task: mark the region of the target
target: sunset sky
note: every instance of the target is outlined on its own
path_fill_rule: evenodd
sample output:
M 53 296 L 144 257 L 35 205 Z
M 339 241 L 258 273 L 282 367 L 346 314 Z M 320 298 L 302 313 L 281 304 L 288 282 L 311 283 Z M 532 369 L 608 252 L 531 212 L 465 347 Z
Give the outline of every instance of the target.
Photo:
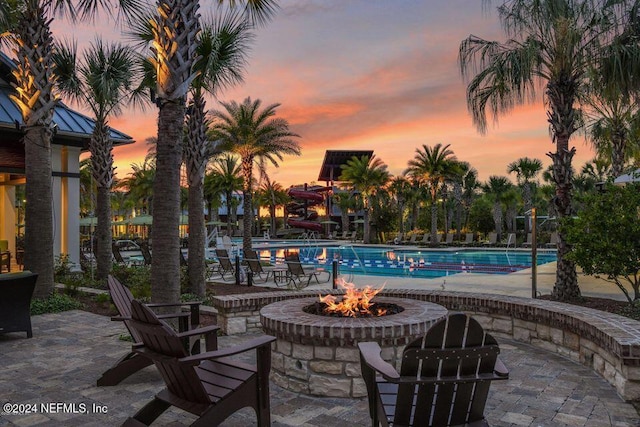
M 449 144 L 459 160 L 467 161 L 478 170 L 481 181 L 492 175 L 506 175 L 507 164 L 523 156 L 540 158 L 546 166 L 551 162 L 545 153 L 556 150 L 550 140 L 543 101 L 519 108 L 505 116 L 483 136 L 474 127 L 466 106 L 465 85 L 458 68 L 457 57 L 460 41 L 472 34 L 488 39 L 504 39 L 494 7 L 483 9 L 481 0 L 283 0 L 278 15 L 264 28 L 259 29 L 250 56 L 244 83 L 220 94 L 220 99 L 241 101 L 248 96 L 261 99 L 264 104 L 279 103 L 278 116 L 288 120 L 292 130 L 301 136 L 302 157 L 286 157 L 278 169 L 269 168 L 270 177 L 285 186 L 316 181 L 324 153 L 328 149 L 373 149 L 376 156 L 385 162 L 393 175 L 401 174 L 420 145 Z M 143 140 L 156 134 L 157 109 L 153 107 L 146 112 L 130 111 L 110 121 L 112 126 L 130 135 L 137 141 L 134 145 L 116 148 L 114 154 L 118 176 L 123 177 L 131 171 L 130 164 L 142 162 L 147 149 Z M 111 40 L 119 36 L 113 25 L 100 20 L 97 24 L 84 24 L 74 31 L 73 36 L 82 41 L 91 40 L 96 32 Z M 582 136 L 575 136 L 572 143 L 578 149 L 573 164 L 580 166 L 594 155 Z M 55 35 L 70 37 L 69 25 L 59 21 L 54 24 Z M 212 1 L 203 1 L 202 15 L 210 13 Z M 208 104 L 208 108 L 220 108 L 212 98 Z

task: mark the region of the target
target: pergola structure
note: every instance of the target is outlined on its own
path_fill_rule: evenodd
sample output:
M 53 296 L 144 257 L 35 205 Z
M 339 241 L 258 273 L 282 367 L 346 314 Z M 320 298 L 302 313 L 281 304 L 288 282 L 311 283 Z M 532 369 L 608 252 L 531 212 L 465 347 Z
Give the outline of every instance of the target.
M 93 120 L 59 103 L 55 108 L 53 121 L 55 132 L 52 142 L 52 166 L 54 221 L 54 255 L 68 254 L 71 261 L 79 265 L 79 247 L 80 243 L 79 224 L 79 208 L 80 188 L 79 159 L 81 152 L 88 150 L 88 145 L 95 124 Z M 11 59 L 0 52 L 0 240 L 8 240 L 11 253 L 16 253 L 17 213 L 15 195 L 15 187 L 26 183 L 25 176 L 25 155 L 21 128 L 23 124 L 20 112 L 9 96 L 14 90 L 11 84 L 13 78 L 11 71 L 15 66 Z M 114 145 L 130 144 L 134 142 L 131 137 L 112 128 L 110 134 Z

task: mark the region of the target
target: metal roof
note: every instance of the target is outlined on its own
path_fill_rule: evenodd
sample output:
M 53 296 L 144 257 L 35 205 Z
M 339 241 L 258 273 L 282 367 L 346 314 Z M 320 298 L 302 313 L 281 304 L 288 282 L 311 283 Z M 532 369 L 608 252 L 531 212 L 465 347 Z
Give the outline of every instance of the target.
M 353 157 L 359 157 L 366 156 L 370 158 L 373 154 L 373 150 L 327 150 L 319 173 L 318 181 L 322 181 L 329 182 L 338 181 L 342 171 L 341 166 Z
M 57 126 L 57 136 L 62 137 L 68 137 L 86 139 L 90 138 L 95 125 L 95 121 L 84 115 L 69 108 L 60 101 L 55 107 L 53 121 Z M 0 51 L 0 127 L 16 129 L 23 125 L 22 116 L 18 108 L 10 98 L 9 95 L 13 92 L 13 88 L 7 84 L 3 84 L 2 79 L 7 82 L 12 78 L 8 72 L 11 68 L 15 67 L 14 61 Z M 110 130 L 110 137 L 115 145 L 133 143 L 132 139 L 129 135 L 112 128 Z

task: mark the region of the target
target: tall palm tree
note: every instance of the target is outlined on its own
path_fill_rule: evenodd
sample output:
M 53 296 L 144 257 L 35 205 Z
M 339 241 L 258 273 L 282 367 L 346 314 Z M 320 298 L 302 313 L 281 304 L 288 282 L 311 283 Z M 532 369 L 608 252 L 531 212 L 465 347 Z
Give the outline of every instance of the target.
M 98 38 L 84 53 L 81 59 L 78 58 L 77 45 L 68 43 L 57 46 L 54 58 L 58 86 L 61 92 L 92 111 L 95 121 L 95 125 L 89 145 L 91 156 L 92 175 L 97 185 L 97 197 L 96 214 L 97 218 L 96 235 L 97 280 L 105 281 L 111 270 L 112 244 L 110 191 L 114 180 L 113 153 L 113 143 L 110 137 L 109 118 L 121 114 L 123 106 L 127 105 L 136 92 L 132 89 L 134 84 L 134 70 L 135 58 L 133 50 L 120 44 L 105 44 Z
M 406 178 L 401 176 L 398 176 L 391 179 L 389 186 L 389 191 L 391 192 L 392 196 L 396 202 L 398 210 L 398 223 L 400 232 L 405 232 L 404 216 L 407 199 L 409 195 L 411 188 L 411 184 Z
M 464 181 L 465 177 L 470 171 L 471 167 L 469 163 L 460 161 L 456 169 L 450 179 L 452 186 L 452 196 L 453 196 L 456 220 L 456 234 L 459 238 L 461 235 L 462 226 L 463 200 Z
M 544 85 L 544 98 L 553 141 L 557 150 L 549 155 L 553 161 L 553 175 L 556 186 L 557 215 L 564 217 L 572 214 L 571 197 L 572 159 L 576 150 L 568 142 L 580 125 L 577 107 L 588 90 L 589 74 L 610 51 L 605 48 L 619 29 L 620 17 L 627 15 L 618 11 L 632 1 L 584 0 L 509 0 L 498 7 L 499 17 L 510 39 L 503 43 L 470 36 L 461 43 L 459 55 L 460 66 L 464 77 L 471 72 L 475 73 L 467 88 L 467 102 L 477 128 L 484 133 L 487 127 L 487 108 L 495 118 L 534 98 L 538 85 Z M 561 231 L 559 237 L 557 271 L 553 294 L 557 299 L 566 300 L 579 297 L 575 264 L 565 257 L 570 248 Z M 627 68 L 622 68 L 611 79 L 623 78 L 621 74 L 627 74 Z
M 187 136 L 183 150 L 189 188 L 189 247 L 188 270 L 190 292 L 203 297 L 205 292 L 205 229 L 203 212 L 204 208 L 204 176 L 208 158 L 217 144 L 207 141 L 206 134 L 207 122 L 205 118 L 206 102 L 204 93 L 217 94 L 223 89 L 241 81 L 251 38 L 249 21 L 237 13 L 231 11 L 203 24 L 203 28 L 197 39 L 197 59 L 194 64 L 194 68 L 198 73 L 191 85 L 190 98 L 186 116 L 187 124 Z
M 413 159 L 408 162 L 408 167 L 404 173 L 428 185 L 431 203 L 431 242 L 435 243 L 437 240 L 438 196 L 442 186 L 447 178 L 453 175 L 455 164 L 457 160 L 452 150 L 449 149 L 450 145 L 437 144 L 432 147 L 423 144 L 421 149 L 416 149 L 416 153 Z
M 275 235 L 276 229 L 276 207 L 284 205 L 292 200 L 282 185 L 275 181 L 271 181 L 268 176 L 265 175 L 265 180 L 259 190 L 261 202 L 261 206 L 267 206 L 270 214 L 270 227 L 271 233 Z
M 527 157 L 523 157 L 511 163 L 507 167 L 507 173 L 516 173 L 518 185 L 521 187 L 525 215 L 530 215 L 525 212 L 529 212 L 532 207 L 533 187 L 536 182 L 532 182 L 540 172 L 543 166 L 541 161 L 538 159 L 531 159 Z M 529 222 L 525 220 L 525 233 L 529 233 Z
M 151 158 L 145 158 L 144 162 L 140 164 L 131 164 L 132 171 L 124 178 L 118 181 L 115 188 L 124 189 L 127 193 L 130 199 L 134 201 L 134 208 L 137 214 L 153 214 L 152 208 L 153 194 L 153 184 L 156 174 L 155 161 Z
M 472 167 L 470 167 L 463 177 L 462 184 L 462 204 L 466 212 L 466 216 L 464 222 L 464 227 L 468 228 L 470 210 L 472 205 L 474 201 L 477 197 L 477 192 L 480 187 L 481 189 L 481 184 L 478 180 L 478 173 L 476 169 Z
M 282 160 L 284 155 L 300 155 L 300 146 L 293 138 L 300 137 L 289 130 L 289 123 L 284 119 L 274 117 L 280 104 L 271 104 L 261 110 L 262 102 L 258 99 L 253 101 L 248 97 L 240 104 L 234 101 L 221 103 L 225 111 L 218 110 L 211 112 L 213 120 L 210 132 L 210 138 L 221 141 L 220 148 L 238 154 L 241 158 L 243 180 L 243 250 L 251 250 L 251 233 L 253 218 L 252 212 L 253 170 L 256 161 L 263 170 L 266 160 L 278 168 L 278 161 Z
M 235 193 L 243 188 L 243 182 L 241 166 L 236 156 L 228 154 L 220 157 L 216 157 L 211 164 L 211 172 L 213 176 L 212 181 L 222 191 L 225 196 L 225 202 L 227 213 L 227 233 L 230 237 L 233 233 L 238 202 L 234 195 Z
M 503 214 L 503 204 L 505 201 L 506 196 L 508 192 L 513 186 L 506 177 L 500 176 L 490 176 L 488 181 L 481 187 L 485 193 L 493 202 L 493 208 L 492 210 L 496 233 L 498 234 L 498 239 L 501 239 L 502 235 L 502 228 L 504 223 Z
M 51 174 L 51 142 L 53 135 L 52 121 L 54 108 L 59 99 L 53 91 L 55 82 L 51 25 L 54 15 L 65 14 L 72 18 L 94 17 L 97 8 L 106 4 L 98 0 L 75 2 L 68 0 L 5 0 L 0 8 L 0 37 L 6 37 L 13 47 L 18 65 L 13 72 L 16 93 L 11 96 L 21 112 L 25 147 L 25 159 L 26 191 L 25 244 L 24 267 L 39 274 L 34 294 L 36 298 L 47 297 L 53 290 L 53 214 Z M 140 4 L 139 0 L 118 0 L 117 5 L 123 16 L 130 16 L 139 10 Z M 108 8 L 107 13 L 113 13 L 116 8 Z
M 354 190 L 359 192 L 363 202 L 364 222 L 364 228 L 363 243 L 370 243 L 370 226 L 369 222 L 371 211 L 371 200 L 378 190 L 382 188 L 386 184 L 390 177 L 387 167 L 381 160 L 374 155 L 370 157 L 366 156 L 358 157 L 354 156 L 343 165 L 341 165 L 342 171 L 339 180 L 350 183 Z
M 154 208 L 155 214 L 152 229 L 152 236 L 157 256 L 153 256 L 152 269 L 152 300 L 162 302 L 176 302 L 179 298 L 179 235 L 178 231 L 180 211 L 180 168 L 182 152 L 183 128 L 186 110 L 185 105 L 190 86 L 199 72 L 193 67 L 196 59 L 196 38 L 200 30 L 198 9 L 200 2 L 192 0 L 157 0 L 156 16 L 151 21 L 153 38 L 152 55 L 148 60 L 155 70 L 156 80 L 155 97 L 159 109 L 158 118 L 157 177 L 154 183 L 154 192 L 164 196 L 154 198 Z M 227 0 L 232 8 L 242 2 L 246 15 L 255 23 L 264 23 L 275 12 L 276 4 L 273 0 Z

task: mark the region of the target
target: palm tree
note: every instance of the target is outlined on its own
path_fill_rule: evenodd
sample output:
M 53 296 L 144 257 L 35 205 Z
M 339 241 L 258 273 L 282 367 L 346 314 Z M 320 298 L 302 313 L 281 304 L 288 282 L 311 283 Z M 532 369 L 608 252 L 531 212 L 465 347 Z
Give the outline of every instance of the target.
M 512 0 L 502 4 L 498 9 L 500 19 L 510 39 L 502 43 L 471 36 L 461 43 L 459 57 L 460 66 L 464 77 L 470 72 L 477 73 L 471 80 L 467 88 L 467 102 L 477 128 L 484 133 L 487 127 L 486 109 L 495 118 L 536 97 L 537 85 L 544 85 L 544 98 L 553 141 L 557 150 L 549 155 L 553 161 L 553 175 L 556 186 L 557 215 L 564 217 L 572 214 L 571 198 L 572 172 L 571 162 L 576 149 L 569 146 L 570 139 L 579 126 L 577 105 L 588 90 L 590 73 L 610 51 L 605 48 L 619 29 L 617 25 L 625 14 L 615 15 L 621 10 L 620 3 L 603 0 L 584 1 L 574 0 Z M 571 249 L 560 231 L 558 246 L 557 276 L 553 291 L 554 298 L 567 300 L 579 297 L 575 263 L 564 257 Z M 624 78 L 618 72 L 611 80 Z M 621 74 L 627 74 L 628 68 L 620 68 Z M 632 2 L 622 1 L 622 8 Z
M 465 162 L 458 162 L 458 167 L 450 178 L 452 185 L 452 189 L 456 219 L 456 234 L 460 239 L 462 227 L 462 216 L 464 204 L 463 202 L 464 192 L 464 181 L 465 177 L 470 171 L 471 167 L 469 163 Z
M 397 176 L 392 179 L 389 185 L 389 190 L 396 202 L 398 210 L 398 216 L 399 232 L 405 232 L 404 219 L 404 215 L 406 203 L 411 189 L 411 184 L 406 178 L 401 176 Z
M 370 243 L 370 229 L 369 222 L 371 207 L 371 199 L 376 193 L 380 189 L 386 184 L 390 177 L 385 164 L 378 158 L 374 155 L 370 157 L 366 156 L 358 157 L 354 156 L 343 165 L 341 165 L 342 171 L 339 180 L 350 183 L 352 187 L 355 191 L 359 192 L 363 202 L 364 222 L 364 230 L 363 243 Z
M 190 292 L 203 297 L 205 293 L 205 229 L 203 212 L 204 208 L 204 177 L 207 161 L 215 144 L 206 140 L 207 123 L 205 119 L 206 102 L 204 96 L 206 92 L 213 94 L 242 80 L 242 75 L 246 62 L 245 58 L 248 51 L 248 42 L 251 38 L 249 22 L 238 14 L 231 11 L 210 22 L 205 23 L 198 37 L 196 53 L 198 58 L 193 67 L 199 72 L 191 84 L 191 98 L 187 111 L 187 136 L 184 147 L 184 157 L 189 187 L 189 247 L 188 270 Z
M 241 163 L 243 179 L 243 250 L 251 250 L 251 233 L 253 217 L 252 213 L 253 169 L 255 161 L 263 171 L 266 160 L 277 168 L 284 155 L 300 155 L 300 146 L 293 138 L 300 136 L 289 130 L 289 123 L 284 119 L 274 117 L 280 104 L 271 104 L 260 110 L 262 102 L 258 99 L 253 101 L 248 97 L 240 104 L 234 101 L 221 103 L 225 111 L 216 110 L 211 113 L 214 120 L 210 129 L 210 135 L 212 139 L 221 141 L 220 148 L 237 154 L 241 157 Z
M 272 234 L 275 235 L 277 225 L 276 222 L 276 207 L 284 205 L 291 200 L 283 186 L 275 181 L 271 181 L 265 174 L 265 180 L 259 190 L 261 205 L 268 207 L 270 216 L 270 229 Z
M 525 215 L 529 215 L 528 213 L 532 207 L 533 190 L 534 182 L 532 182 L 542 169 L 542 162 L 538 159 L 532 159 L 525 157 L 517 160 L 509 164 L 507 168 L 507 173 L 516 173 L 518 185 L 520 186 L 522 193 Z M 529 222 L 525 220 L 525 233 L 529 233 Z
M 113 154 L 113 143 L 109 135 L 110 129 L 108 125 L 109 117 L 119 115 L 135 93 L 132 89 L 133 84 L 135 57 L 133 51 L 120 44 L 105 44 L 98 38 L 88 49 L 79 62 L 76 43 L 59 45 L 54 55 L 54 60 L 58 86 L 62 93 L 70 97 L 79 104 L 88 107 L 94 115 L 95 125 L 89 145 L 91 155 L 92 175 L 97 185 L 97 196 L 96 215 L 98 219 L 96 229 L 96 245 L 97 279 L 105 281 L 111 270 L 112 245 L 110 192 L 114 179 Z
M 350 191 L 342 191 L 338 192 L 335 192 L 332 197 L 332 203 L 340 209 L 341 219 L 341 227 L 344 232 L 348 231 L 350 227 L 349 214 L 349 210 L 354 209 L 355 205 L 352 195 Z
M 129 175 L 119 181 L 115 187 L 126 190 L 130 198 L 135 201 L 134 207 L 138 214 L 153 214 L 152 208 L 153 204 L 153 184 L 156 174 L 155 161 L 150 158 L 146 158 L 142 164 L 131 164 L 132 171 Z
M 437 225 L 438 209 L 437 204 L 439 192 L 446 179 L 454 174 L 454 168 L 456 160 L 453 151 L 449 150 L 450 145 L 436 144 L 433 148 L 423 144 L 422 149 L 418 148 L 414 157 L 408 163 L 408 167 L 404 173 L 428 185 L 431 203 L 431 242 L 435 243 L 437 240 Z
M 235 193 L 243 188 L 243 179 L 241 175 L 241 167 L 237 157 L 228 154 L 221 157 L 217 157 L 213 160 L 211 169 L 213 177 L 211 180 L 222 191 L 225 196 L 225 201 L 227 212 L 227 233 L 230 237 L 233 233 L 233 225 L 236 221 L 236 210 L 238 205 L 238 201 L 234 196 Z
M 103 2 L 90 0 L 78 3 L 77 7 L 69 0 L 16 0 L 8 2 L 4 1 L 0 11 L 0 36 L 12 44 L 18 66 L 12 71 L 16 92 L 10 96 L 22 114 L 22 128 L 25 146 L 26 203 L 25 214 L 25 243 L 24 267 L 39 274 L 34 294 L 36 298 L 47 297 L 53 290 L 53 214 L 51 173 L 51 142 L 53 135 L 52 119 L 55 106 L 59 100 L 53 90 L 55 82 L 51 25 L 54 14 L 66 14 L 71 17 L 91 17 Z M 127 17 L 139 4 L 133 0 L 119 0 L 118 5 Z
M 490 176 L 488 181 L 481 187 L 485 193 L 493 202 L 493 207 L 492 212 L 495 226 L 495 230 L 498 236 L 498 240 L 500 240 L 502 236 L 502 227 L 504 222 L 503 217 L 503 207 L 502 207 L 508 192 L 512 187 L 512 185 L 506 177 L 500 176 Z
M 464 221 L 464 227 L 468 228 L 470 210 L 472 205 L 474 201 L 477 197 L 477 190 L 482 186 L 478 180 L 478 173 L 476 169 L 472 167 L 470 167 L 463 177 L 462 186 L 462 204 L 466 212 L 466 217 Z
M 191 0 L 157 0 L 156 16 L 151 20 L 153 43 L 151 49 L 153 56 L 148 59 L 156 75 L 155 101 L 159 109 L 158 118 L 157 177 L 154 183 L 154 193 L 164 196 L 154 198 L 154 220 L 152 228 L 152 236 L 157 256 L 153 256 L 152 271 L 152 300 L 160 302 L 176 302 L 179 298 L 180 270 L 178 252 L 179 248 L 180 184 L 180 167 L 182 155 L 183 126 L 186 112 L 185 105 L 190 85 L 199 73 L 194 67 L 197 46 L 196 38 L 200 30 L 198 9 L 200 2 Z M 255 23 L 264 23 L 275 11 L 275 2 L 271 0 L 228 0 L 232 8 L 238 3 L 243 3 L 245 13 Z

